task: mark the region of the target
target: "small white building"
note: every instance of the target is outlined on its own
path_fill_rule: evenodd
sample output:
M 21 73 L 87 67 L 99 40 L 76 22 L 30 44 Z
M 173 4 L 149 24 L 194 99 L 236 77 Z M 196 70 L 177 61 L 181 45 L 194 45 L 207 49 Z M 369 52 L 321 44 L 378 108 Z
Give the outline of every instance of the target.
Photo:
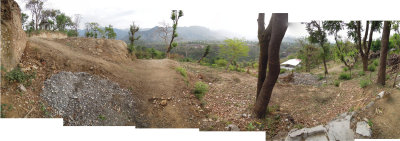
M 292 70 L 299 66 L 300 66 L 301 60 L 299 59 L 292 59 L 288 60 L 282 63 L 281 65 L 281 69 Z

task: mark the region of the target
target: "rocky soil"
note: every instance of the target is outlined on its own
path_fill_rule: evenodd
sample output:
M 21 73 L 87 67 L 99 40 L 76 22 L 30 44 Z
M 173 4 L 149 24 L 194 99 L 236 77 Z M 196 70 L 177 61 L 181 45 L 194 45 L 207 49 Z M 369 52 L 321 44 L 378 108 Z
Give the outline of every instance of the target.
M 59 115 L 63 117 L 65 125 L 93 126 L 94 125 L 106 125 L 110 126 L 115 125 L 128 125 L 133 123 L 136 112 L 135 107 L 135 101 L 132 95 L 128 90 L 120 88 L 118 84 L 87 73 L 81 72 L 74 73 L 70 72 L 59 72 L 44 82 L 44 87 L 40 96 L 56 111 L 52 112 L 53 116 Z

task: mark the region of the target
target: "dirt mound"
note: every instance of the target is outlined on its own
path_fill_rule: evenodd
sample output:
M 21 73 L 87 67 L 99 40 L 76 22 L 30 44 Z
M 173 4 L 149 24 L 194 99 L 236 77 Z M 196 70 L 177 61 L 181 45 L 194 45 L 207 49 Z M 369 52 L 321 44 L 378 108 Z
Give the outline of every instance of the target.
M 26 41 L 27 41 L 25 33 L 22 28 L 21 19 L 21 11 L 17 3 L 13 0 L 2 0 L 1 3 L 1 49 L 1 65 L 8 71 L 10 70 L 18 64 L 24 50 L 26 46 Z
M 121 89 L 118 84 L 83 72 L 74 73 L 68 72 L 61 72 L 54 75 L 49 79 L 44 82 L 44 87 L 42 92 L 40 95 L 50 106 L 54 108 L 55 112 L 53 116 L 59 115 L 63 117 L 65 125 L 77 125 L 81 126 L 92 125 L 127 125 L 134 121 L 134 99 L 129 91 L 124 89 Z
M 55 41 L 59 43 L 61 43 L 72 48 L 75 48 L 90 53 L 91 56 L 102 58 L 107 61 L 118 62 L 124 62 L 130 59 L 128 56 L 127 44 L 124 42 L 120 40 L 105 39 L 85 38 L 67 38 L 63 39 L 56 39 Z M 134 55 L 133 58 L 137 58 Z
M 65 33 L 59 32 L 43 31 L 42 31 L 38 34 L 36 34 L 29 37 L 36 37 L 50 39 L 64 39 L 68 37 Z

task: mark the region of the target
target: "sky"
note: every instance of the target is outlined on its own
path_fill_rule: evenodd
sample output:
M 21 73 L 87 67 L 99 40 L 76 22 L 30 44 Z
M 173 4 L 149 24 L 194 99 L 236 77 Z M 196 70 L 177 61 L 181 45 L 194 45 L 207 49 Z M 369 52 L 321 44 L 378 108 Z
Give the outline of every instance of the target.
M 179 21 L 178 26 L 203 26 L 215 31 L 227 31 L 240 38 L 245 38 L 249 40 L 257 40 L 257 22 L 258 12 L 266 13 L 266 20 L 270 19 L 270 13 L 275 12 L 282 12 L 289 13 L 289 18 L 290 26 L 286 32 L 286 36 L 302 37 L 307 35 L 305 27 L 301 22 L 318 19 L 340 20 L 357 19 L 371 19 L 380 20 L 390 18 L 395 18 L 400 19 L 400 16 L 390 16 L 379 13 L 392 12 L 397 13 L 395 5 L 386 5 L 387 9 L 376 11 L 368 10 L 361 12 L 357 12 L 357 7 L 352 6 L 360 3 L 343 0 L 338 0 L 334 3 L 329 4 L 328 6 L 318 0 L 293 1 L 285 0 L 276 1 L 258 0 L 46 0 L 45 9 L 58 9 L 70 16 L 80 13 L 83 17 L 80 28 L 83 29 L 86 22 L 96 22 L 103 26 L 112 25 L 116 28 L 125 29 L 134 21 L 142 28 L 151 28 L 158 25 L 163 21 L 171 23 L 170 14 L 172 9 L 179 9 L 184 11 L 184 15 Z M 25 7 L 25 0 L 16 0 L 25 13 L 31 13 Z M 364 2 L 372 6 L 379 6 L 384 4 L 377 3 L 368 0 Z M 318 4 L 325 5 L 319 8 Z M 334 9 L 340 6 L 341 10 Z M 376 19 L 379 14 L 381 19 Z M 311 6 L 306 3 L 314 3 Z

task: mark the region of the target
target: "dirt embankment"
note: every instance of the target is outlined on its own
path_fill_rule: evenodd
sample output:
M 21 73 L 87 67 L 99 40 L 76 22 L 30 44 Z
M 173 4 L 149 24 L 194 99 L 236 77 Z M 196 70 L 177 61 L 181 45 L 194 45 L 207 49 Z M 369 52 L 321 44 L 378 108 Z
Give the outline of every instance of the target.
M 0 41 L 1 47 L 1 66 L 5 68 L 8 71 L 17 65 L 26 46 L 27 39 L 25 33 L 22 28 L 21 19 L 21 11 L 17 3 L 13 0 L 2 0 L 1 3 L 1 43 Z
M 67 34 L 59 32 L 43 31 L 40 32 L 40 33 L 29 36 L 32 37 L 43 38 L 50 39 L 64 39 L 68 37 Z
M 26 87 L 26 92 L 21 92 L 17 83 L 3 83 L 2 90 L 2 97 L 1 102 L 7 107 L 4 112 L 5 117 L 62 117 L 67 121 L 75 121 L 67 118 L 75 119 L 75 115 L 79 115 L 73 111 L 65 112 L 70 114 L 57 114 L 60 110 L 46 100 L 40 94 L 47 89 L 52 90 L 51 86 L 43 82 L 55 75 L 61 72 L 85 72 L 105 80 L 118 83 L 120 88 L 128 90 L 135 102 L 133 106 L 124 106 L 116 107 L 117 111 L 124 111 L 135 110 L 137 114 L 133 115 L 135 123 L 125 122 L 109 124 L 93 124 L 96 125 L 135 125 L 138 127 L 152 127 L 156 128 L 169 127 L 189 127 L 194 128 L 200 126 L 200 119 L 204 118 L 203 114 L 200 109 L 200 102 L 195 98 L 191 96 L 190 90 L 192 84 L 186 85 L 182 76 L 174 69 L 180 65 L 174 61 L 168 59 L 158 60 L 134 60 L 129 56 L 126 48 L 126 44 L 121 41 L 101 39 L 73 38 L 59 39 L 46 39 L 33 37 L 29 39 L 28 44 L 21 61 L 20 65 L 26 73 L 36 72 L 36 78 L 32 80 L 32 84 Z M 86 119 L 98 118 L 97 121 L 113 119 L 105 114 L 98 115 L 98 111 L 94 111 L 92 115 Z M 111 100 L 116 103 L 122 103 L 117 101 Z M 79 87 L 77 91 L 82 91 Z M 103 93 L 98 95 L 108 95 Z M 77 123 L 86 123 L 78 121 Z

